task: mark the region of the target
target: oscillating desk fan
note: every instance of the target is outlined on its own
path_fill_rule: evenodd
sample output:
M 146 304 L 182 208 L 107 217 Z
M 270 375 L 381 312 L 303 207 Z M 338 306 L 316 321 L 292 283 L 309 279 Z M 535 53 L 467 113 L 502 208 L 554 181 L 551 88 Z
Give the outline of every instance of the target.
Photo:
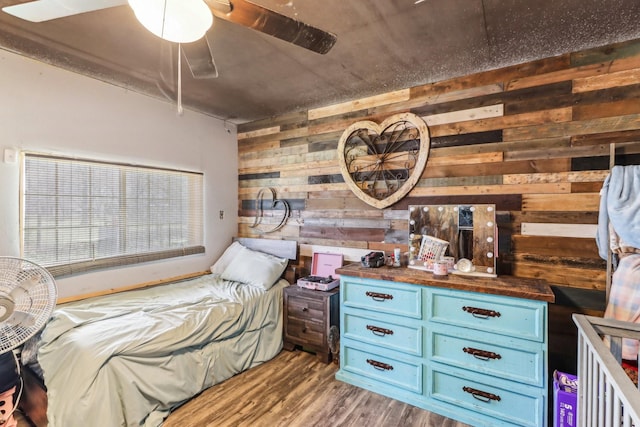
M 0 426 L 7 427 L 14 427 L 16 423 L 13 413 L 22 392 L 22 380 L 20 374 L 20 366 L 13 350 L 17 348 L 43 328 L 50 317 L 56 303 L 57 291 L 54 279 L 46 269 L 38 265 L 23 259 L 8 257 L 0 257 Z M 18 386 L 20 386 L 17 397 L 13 399 Z

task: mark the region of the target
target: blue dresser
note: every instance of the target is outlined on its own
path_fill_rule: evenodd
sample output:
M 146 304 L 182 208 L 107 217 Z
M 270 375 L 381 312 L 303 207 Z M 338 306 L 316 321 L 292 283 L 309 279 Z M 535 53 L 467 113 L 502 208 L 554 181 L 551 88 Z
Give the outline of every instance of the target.
M 547 328 L 548 317 L 547 303 L 554 300 L 552 290 L 542 281 L 511 278 L 482 278 L 458 276 L 436 279 L 428 272 L 403 268 L 366 269 L 356 263 L 339 269 L 341 276 L 340 295 L 340 371 L 335 375 L 338 379 L 474 426 L 546 426 L 548 401 Z

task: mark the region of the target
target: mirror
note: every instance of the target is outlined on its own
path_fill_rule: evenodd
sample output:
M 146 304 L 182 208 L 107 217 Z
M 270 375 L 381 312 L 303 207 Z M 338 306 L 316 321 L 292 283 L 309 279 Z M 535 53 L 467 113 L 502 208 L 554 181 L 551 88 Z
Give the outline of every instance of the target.
M 495 209 L 495 204 L 478 204 L 474 205 L 409 205 L 409 267 L 433 272 L 433 264 L 436 260 L 445 261 L 449 264 L 449 272 L 456 274 L 496 277 L 497 231 Z

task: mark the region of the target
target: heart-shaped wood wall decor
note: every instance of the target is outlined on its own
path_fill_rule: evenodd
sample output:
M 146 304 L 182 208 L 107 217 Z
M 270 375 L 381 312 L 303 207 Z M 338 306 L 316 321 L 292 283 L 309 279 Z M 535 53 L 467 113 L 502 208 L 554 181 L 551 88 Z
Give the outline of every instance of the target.
M 379 124 L 372 121 L 360 121 L 350 125 L 343 133 L 338 144 L 338 156 L 340 169 L 344 179 L 350 189 L 359 199 L 372 206 L 381 209 L 392 205 L 407 195 L 420 179 L 426 165 L 430 148 L 430 138 L 428 128 L 424 120 L 412 113 L 401 113 L 389 117 Z

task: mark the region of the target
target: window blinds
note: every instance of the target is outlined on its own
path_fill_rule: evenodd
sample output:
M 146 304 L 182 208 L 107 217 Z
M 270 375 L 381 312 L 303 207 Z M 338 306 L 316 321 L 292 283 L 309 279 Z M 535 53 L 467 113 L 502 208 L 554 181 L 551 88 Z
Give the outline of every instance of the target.
M 25 154 L 23 166 L 22 210 L 22 256 L 47 268 L 55 277 L 76 273 L 204 252 L 203 241 L 203 175 L 198 173 L 32 154 Z

